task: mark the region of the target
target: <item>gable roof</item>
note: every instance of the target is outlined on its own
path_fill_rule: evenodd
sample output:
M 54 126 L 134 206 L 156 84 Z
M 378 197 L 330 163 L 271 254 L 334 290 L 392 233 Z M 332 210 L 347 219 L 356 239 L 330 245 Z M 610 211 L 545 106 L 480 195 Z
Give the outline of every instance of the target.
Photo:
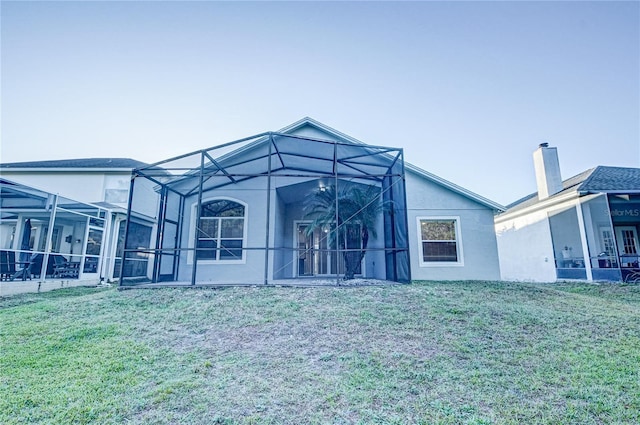
M 55 170 L 76 168 L 87 169 L 133 169 L 149 165 L 143 162 L 128 158 L 85 158 L 83 159 L 73 159 L 55 160 L 35 161 L 6 163 L 0 164 L 0 169 L 50 169 Z
M 208 151 L 225 147 L 232 149 L 220 157 L 216 157 L 214 166 L 221 170 L 220 165 L 227 165 L 230 160 L 267 143 L 270 137 L 288 136 L 318 142 L 338 143 L 344 146 L 353 145 L 369 149 L 382 159 L 386 157 L 392 160 L 391 155 L 384 153 L 394 151 L 401 152 L 402 149 L 371 145 L 363 142 L 309 117 L 305 117 L 275 132 L 267 132 L 241 139 L 221 145 L 193 152 L 152 164 L 146 167 L 141 167 L 143 172 L 147 170 L 160 170 L 171 162 L 180 161 L 191 156 L 204 153 Z M 420 177 L 474 201 L 492 210 L 499 212 L 505 211 L 505 207 L 501 205 L 424 170 L 405 161 L 404 165 L 406 169 Z M 317 151 L 312 154 L 317 159 L 329 160 L 333 158 L 333 152 L 329 157 L 321 158 L 324 153 Z M 304 128 L 312 129 L 311 135 L 304 135 Z M 378 164 L 369 163 L 368 166 L 382 166 L 382 163 Z M 322 137 L 327 134 L 330 138 Z M 289 151 L 287 154 L 296 155 Z M 234 148 L 240 144 L 240 148 Z M 303 156 L 309 158 L 308 154 Z
M 569 193 L 585 194 L 592 193 L 640 193 L 640 168 L 632 168 L 605 166 L 597 166 L 563 181 L 563 190 L 549 197 L 545 201 L 561 197 Z M 538 191 L 531 194 L 512 203 L 507 206 L 507 211 L 510 212 L 520 210 L 536 204 L 541 201 L 538 198 Z
M 405 168 L 423 178 L 483 205 L 491 209 L 501 212 L 506 211 L 505 207 L 497 203 L 433 174 L 405 161 Z M 300 120 L 293 123 L 279 130 L 280 133 L 290 134 L 306 126 L 312 127 L 350 143 L 361 145 L 367 145 L 365 143 L 345 134 L 309 117 L 305 117 Z

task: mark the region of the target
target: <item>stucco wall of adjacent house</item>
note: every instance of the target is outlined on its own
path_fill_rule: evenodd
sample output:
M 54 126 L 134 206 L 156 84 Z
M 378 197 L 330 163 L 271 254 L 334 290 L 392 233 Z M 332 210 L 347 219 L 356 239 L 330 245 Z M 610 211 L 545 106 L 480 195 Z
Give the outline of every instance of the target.
M 556 280 L 556 275 L 553 246 L 547 212 L 540 211 L 507 220 L 496 220 L 495 228 L 500 262 L 501 276 L 502 280 L 519 281 L 552 282 Z
M 575 240 L 572 244 L 575 251 L 574 256 L 582 257 L 582 246 L 580 238 L 577 219 L 563 220 L 564 215 L 574 217 L 576 213 L 576 203 L 574 199 L 568 199 L 537 209 L 505 214 L 495 217 L 495 228 L 498 245 L 498 253 L 500 257 L 500 273 L 502 280 L 537 282 L 557 282 L 556 266 L 555 259 L 561 257 L 560 253 L 567 240 Z M 549 217 L 555 219 L 556 243 L 555 249 Z
M 73 200 L 88 203 L 105 202 L 126 209 L 128 205 L 129 192 L 131 177 L 131 171 L 54 171 L 16 171 L 9 169 L 2 169 L 2 176 L 7 179 Z M 149 180 L 138 178 L 135 183 L 136 189 L 135 204 L 132 211 L 150 217 L 156 217 L 158 196 L 154 189 L 156 184 Z
M 150 180 L 141 178 L 136 178 L 134 185 L 134 194 L 131 207 L 132 212 L 143 215 L 149 218 L 157 219 L 160 197 L 156 189 L 157 184 Z M 125 203 L 125 210 L 127 206 Z M 128 195 L 129 190 L 127 190 Z
M 406 185 L 408 217 L 408 230 L 411 265 L 411 276 L 413 280 L 496 280 L 500 278 L 500 272 L 496 239 L 494 228 L 494 212 L 490 208 L 427 179 L 411 171 L 406 172 Z M 420 266 L 420 235 L 418 229 L 418 217 L 458 217 L 460 224 L 460 238 L 462 246 L 462 264 Z
M 83 202 L 96 202 L 104 200 L 102 195 L 104 175 L 97 175 L 62 172 L 50 173 L 52 172 L 39 172 L 35 171 L 27 172 L 16 172 L 9 170 L 2 170 L 2 176 L 10 180 L 30 186 L 41 190 L 60 195 Z
M 58 171 L 54 170 L 48 171 L 17 171 L 9 169 L 2 169 L 2 177 L 38 189 L 80 202 L 90 203 L 105 202 L 126 209 L 128 205 L 129 192 L 131 177 L 131 172 L 126 170 L 120 171 Z M 135 180 L 136 188 L 135 204 L 132 211 L 150 217 L 156 217 L 158 196 L 154 189 L 156 184 L 149 180 L 139 178 Z
M 76 200 L 89 203 L 105 201 L 118 205 L 126 209 L 128 199 L 126 195 L 129 190 L 131 171 L 115 172 L 81 172 L 50 171 L 44 172 L 32 170 L 28 171 L 16 171 L 9 169 L 2 169 L 2 176 L 10 180 L 52 193 L 57 194 Z M 120 192 L 124 190 L 126 193 Z

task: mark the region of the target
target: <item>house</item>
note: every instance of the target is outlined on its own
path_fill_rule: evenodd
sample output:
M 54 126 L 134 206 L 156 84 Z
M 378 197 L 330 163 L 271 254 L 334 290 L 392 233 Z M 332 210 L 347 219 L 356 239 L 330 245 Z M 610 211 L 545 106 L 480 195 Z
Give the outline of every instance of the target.
M 598 166 L 563 181 L 561 176 L 557 149 L 542 143 L 534 153 L 534 164 L 538 191 L 509 205 L 506 211 L 495 218 L 495 222 L 502 279 L 509 280 L 548 281 L 575 279 L 590 281 L 623 281 L 638 267 L 640 248 L 638 241 L 638 232 L 640 228 L 640 168 Z
M 95 259 L 89 260 L 98 263 L 95 267 L 98 272 L 97 279 L 110 281 L 120 276 L 131 176 L 132 170 L 148 164 L 127 158 L 90 158 L 78 159 L 20 162 L 0 164 L 0 177 L 11 184 L 25 186 L 27 192 L 46 194 L 50 197 L 58 197 L 89 205 L 100 210 L 104 222 L 102 228 L 99 253 Z M 20 237 L 25 220 L 30 219 L 34 230 L 29 250 L 44 252 L 46 244 L 51 243 L 45 252 L 62 253 L 75 259 L 78 250 L 85 239 L 72 232 L 72 242 L 67 241 L 70 233 L 65 224 L 59 224 L 60 214 L 54 224 L 52 238 L 49 242 L 43 226 L 35 226 L 42 219 L 30 215 L 28 197 L 18 198 L 25 202 L 22 213 L 12 219 L 3 219 L 2 224 L 5 230 L 5 236 L 10 233 L 7 229 L 11 228 Z M 143 244 L 147 245 L 154 230 L 155 219 L 154 215 L 157 211 L 157 194 L 150 186 L 147 191 L 148 196 L 145 201 L 137 205 L 132 212 L 131 230 L 138 233 L 137 238 L 145 240 Z M 146 258 L 135 268 L 126 270 L 126 274 L 145 273 L 137 270 L 145 269 Z M 5 238 L 0 241 L 2 249 L 16 249 L 12 242 Z M 43 273 L 41 279 L 52 278 Z M 2 192 L 4 202 L 8 192 Z
M 498 253 L 493 221 L 495 213 L 505 211 L 502 206 L 406 162 L 401 148 L 368 145 L 311 118 L 304 118 L 276 132 L 267 132 L 138 168 L 133 172 L 131 206 L 139 205 L 152 185 L 159 196 L 156 232 L 147 246 L 132 242 L 130 233 L 126 236 L 125 267 L 143 258 L 150 258 L 146 277 L 122 279 L 121 285 L 167 282 L 175 284 L 256 284 L 277 283 L 292 278 L 337 279 L 351 267 L 356 276 L 402 282 L 421 280 L 499 279 Z M 357 211 L 347 218 L 341 197 L 373 192 L 384 207 L 370 229 L 356 218 Z M 307 209 L 310 197 L 328 198 L 327 206 L 337 218 L 318 225 Z M 361 250 L 365 242 L 367 249 L 363 259 L 353 266 L 350 255 Z M 350 243 L 346 234 L 363 234 L 357 245 Z

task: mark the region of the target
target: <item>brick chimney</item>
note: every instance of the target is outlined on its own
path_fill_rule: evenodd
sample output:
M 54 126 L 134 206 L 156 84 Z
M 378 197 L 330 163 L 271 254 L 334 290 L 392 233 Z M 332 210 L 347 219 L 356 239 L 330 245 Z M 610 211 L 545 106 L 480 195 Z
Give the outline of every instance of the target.
M 534 163 L 538 194 L 538 199 L 543 200 L 559 192 L 563 189 L 557 150 L 555 147 L 549 147 L 547 143 L 541 143 L 538 148 L 533 154 Z

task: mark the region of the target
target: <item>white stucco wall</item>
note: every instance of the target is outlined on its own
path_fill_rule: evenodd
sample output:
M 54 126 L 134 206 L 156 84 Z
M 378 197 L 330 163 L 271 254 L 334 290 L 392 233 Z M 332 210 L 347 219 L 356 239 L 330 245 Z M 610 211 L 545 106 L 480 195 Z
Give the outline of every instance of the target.
M 570 194 L 559 199 L 555 199 L 520 211 L 510 212 L 497 216 L 495 220 L 495 230 L 497 237 L 501 274 L 502 280 L 545 282 L 553 282 L 557 281 L 555 258 L 562 258 L 561 251 L 565 245 L 572 245 L 574 257 L 583 257 L 588 258 L 588 253 L 581 240 L 576 208 L 578 200 L 575 194 Z M 550 216 L 555 221 L 554 226 L 550 226 Z M 552 227 L 555 227 L 555 234 L 552 234 Z M 555 252 L 553 238 L 556 240 Z
M 157 219 L 160 198 L 159 194 L 156 190 L 156 184 L 148 179 L 140 178 L 136 178 L 134 185 L 134 195 L 132 201 L 132 211 L 138 214 L 141 214 L 151 219 Z M 126 210 L 128 203 L 128 198 L 126 203 L 123 205 Z
M 10 169 L 3 169 L 1 177 L 45 191 L 83 202 L 91 203 L 105 201 L 105 193 L 106 189 L 115 190 L 121 190 L 126 189 L 128 194 L 131 172 L 126 170 L 119 172 L 85 172 L 81 171 L 75 172 L 51 171 L 46 172 L 34 171 L 14 171 Z M 126 202 L 116 204 L 125 208 L 127 206 Z
M 556 282 L 556 275 L 553 246 L 548 218 L 545 211 L 538 212 L 495 223 L 495 227 L 500 264 L 501 280 L 518 281 Z

